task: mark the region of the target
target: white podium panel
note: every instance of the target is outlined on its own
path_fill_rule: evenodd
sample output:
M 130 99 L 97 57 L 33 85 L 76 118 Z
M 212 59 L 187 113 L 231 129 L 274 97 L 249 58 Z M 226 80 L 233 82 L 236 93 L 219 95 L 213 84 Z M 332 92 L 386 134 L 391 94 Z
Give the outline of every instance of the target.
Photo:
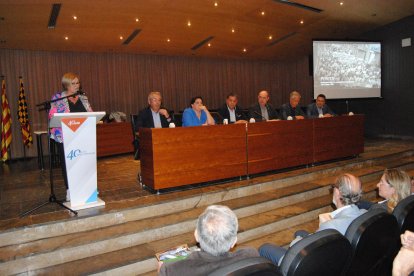
M 64 144 L 64 150 L 70 197 L 70 202 L 64 204 L 70 208 L 76 210 L 94 207 L 106 204 L 98 198 L 97 181 L 96 132 L 96 123 L 104 112 L 89 112 L 87 113 L 66 113 L 70 116 L 65 116 L 65 113 L 60 113 L 58 118 L 61 122 Z

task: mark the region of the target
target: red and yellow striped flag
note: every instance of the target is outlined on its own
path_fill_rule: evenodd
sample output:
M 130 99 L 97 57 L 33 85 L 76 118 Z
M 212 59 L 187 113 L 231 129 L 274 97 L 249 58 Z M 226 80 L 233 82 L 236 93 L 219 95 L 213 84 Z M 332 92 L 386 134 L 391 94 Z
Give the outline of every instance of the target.
M 1 98 L 2 106 L 2 111 L 1 120 L 2 126 L 1 131 L 2 129 L 1 136 L 1 157 L 3 161 L 7 161 L 9 159 L 8 150 L 12 140 L 12 134 L 11 125 L 12 121 L 11 116 L 10 109 L 7 98 L 6 93 L 6 86 L 4 78 L 2 81 L 2 94 Z
M 28 109 L 25 97 L 25 93 L 22 78 L 20 78 L 20 88 L 18 104 L 18 112 L 17 112 L 19 123 L 20 121 L 22 136 L 23 142 L 26 146 L 30 147 L 33 143 L 33 139 L 31 134 L 30 127 L 28 112 Z

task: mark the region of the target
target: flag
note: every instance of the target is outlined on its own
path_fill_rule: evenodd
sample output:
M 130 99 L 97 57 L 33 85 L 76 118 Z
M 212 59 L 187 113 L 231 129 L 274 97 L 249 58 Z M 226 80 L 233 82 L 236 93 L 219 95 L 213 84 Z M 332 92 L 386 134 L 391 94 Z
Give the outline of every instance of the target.
M 11 123 L 12 123 L 10 109 L 7 98 L 6 93 L 6 86 L 5 81 L 6 80 L 2 79 L 2 97 L 1 95 L 2 108 L 1 121 L 2 125 L 1 132 L 1 157 L 3 161 L 7 161 L 9 159 L 8 150 L 12 140 L 12 136 Z
M 24 87 L 22 78 L 20 78 L 20 88 L 18 104 L 18 119 L 20 123 L 21 127 L 22 136 L 23 142 L 26 146 L 30 147 L 33 143 L 33 139 L 31 134 L 30 127 L 28 112 L 27 103 L 26 103 Z

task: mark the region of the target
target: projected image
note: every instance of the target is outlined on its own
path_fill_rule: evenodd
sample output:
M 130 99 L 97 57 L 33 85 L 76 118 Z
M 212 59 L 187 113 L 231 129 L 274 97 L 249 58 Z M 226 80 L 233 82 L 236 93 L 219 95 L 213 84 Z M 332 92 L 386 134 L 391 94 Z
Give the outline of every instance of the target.
M 325 91 L 333 91 L 340 94 L 334 96 L 334 98 L 363 97 L 379 97 L 381 85 L 381 47 L 380 43 L 361 42 L 344 42 L 314 41 L 314 89 L 322 93 Z M 348 90 L 348 93 L 342 90 Z

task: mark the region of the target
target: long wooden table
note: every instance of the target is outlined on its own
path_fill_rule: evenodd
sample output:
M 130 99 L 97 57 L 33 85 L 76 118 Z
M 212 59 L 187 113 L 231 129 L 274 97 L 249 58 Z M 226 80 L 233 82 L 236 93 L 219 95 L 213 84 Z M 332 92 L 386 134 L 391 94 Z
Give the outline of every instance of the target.
M 330 118 L 287 121 L 274 121 L 249 124 L 218 125 L 214 126 L 164 129 L 140 129 L 141 173 L 143 184 L 155 190 L 224 179 L 320 162 L 333 159 L 356 155 L 363 152 L 364 138 L 363 133 L 364 115 L 355 115 L 353 116 L 341 116 Z
M 236 124 L 234 125 L 220 125 L 209 127 L 194 127 L 163 129 L 155 129 L 143 128 L 139 130 L 140 135 L 141 167 L 141 174 L 143 183 L 155 190 L 234 177 L 247 175 L 246 136 L 246 124 Z

